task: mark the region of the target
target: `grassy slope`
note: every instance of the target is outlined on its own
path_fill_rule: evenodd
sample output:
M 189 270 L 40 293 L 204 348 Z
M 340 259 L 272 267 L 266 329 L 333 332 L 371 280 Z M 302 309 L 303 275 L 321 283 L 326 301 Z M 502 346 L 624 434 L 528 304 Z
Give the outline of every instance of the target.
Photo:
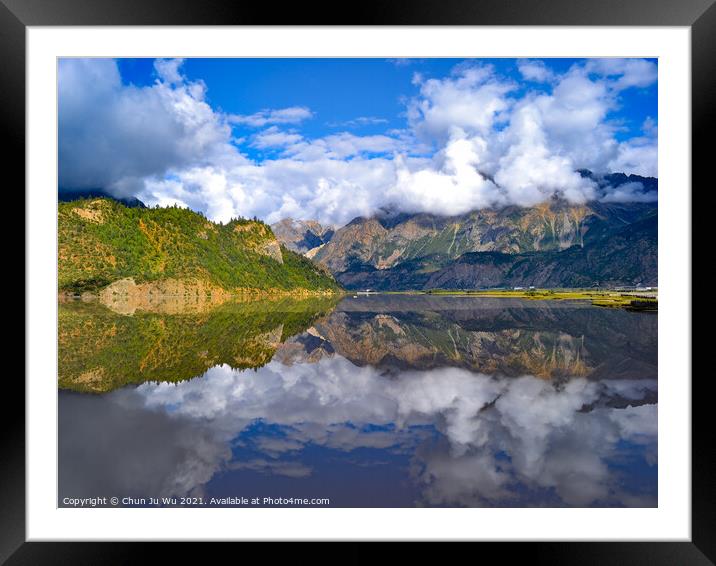
M 270 228 L 260 221 L 234 220 L 225 225 L 215 224 L 191 210 L 175 207 L 149 209 L 129 208 L 108 199 L 87 199 L 58 204 L 58 282 L 60 290 L 78 292 L 99 289 L 121 278 L 132 277 L 138 283 L 172 278 L 198 280 L 229 290 L 240 288 L 289 291 L 293 289 L 324 290 L 338 290 L 338 284 L 324 271 L 305 258 L 281 247 L 282 263 L 260 251 L 267 245 L 276 243 Z

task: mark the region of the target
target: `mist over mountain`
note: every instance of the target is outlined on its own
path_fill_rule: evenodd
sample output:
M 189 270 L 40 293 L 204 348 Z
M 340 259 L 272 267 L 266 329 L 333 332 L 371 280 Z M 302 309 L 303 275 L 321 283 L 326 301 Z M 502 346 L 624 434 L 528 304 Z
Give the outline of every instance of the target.
M 475 210 L 465 214 L 450 216 L 425 213 L 412 214 L 389 208 L 369 217 L 357 217 L 322 240 L 310 227 L 320 224 L 289 221 L 273 225 L 278 239 L 326 266 L 342 284 L 351 289 L 369 288 L 381 290 L 482 288 L 514 286 L 571 287 L 602 285 L 657 285 L 658 179 L 620 173 L 600 176 L 582 169 L 579 174 L 603 187 L 610 186 L 610 197 L 577 205 L 556 197 L 533 207 L 510 206 Z M 296 226 L 292 233 L 283 226 Z
M 106 198 L 120 203 L 129 208 L 146 208 L 146 206 L 142 201 L 135 197 L 122 197 L 115 196 L 106 190 L 100 188 L 88 189 L 72 189 L 61 187 L 58 190 L 58 202 L 69 202 L 82 199 L 99 198 Z
M 432 289 L 470 289 L 532 286 L 545 288 L 635 285 L 658 286 L 657 243 L 657 216 L 654 210 L 639 220 L 594 238 L 583 246 L 575 245 L 561 251 L 510 253 L 491 251 L 467 252 L 452 260 L 436 254 L 399 263 L 392 267 L 381 270 L 367 264 L 353 264 L 346 270 L 337 274 L 337 279 L 348 288 L 355 289 L 369 288 L 377 290 Z
M 286 218 L 270 226 L 278 242 L 329 270 L 341 284 L 350 289 L 369 288 L 379 290 L 487 288 L 521 286 L 564 287 L 623 285 L 657 285 L 658 281 L 658 178 L 618 173 L 598 175 L 588 170 L 579 170 L 579 175 L 604 188 L 600 199 L 578 205 L 555 196 L 540 204 L 528 208 L 512 205 L 499 208 L 485 208 L 450 216 L 426 213 L 406 213 L 395 207 L 384 207 L 372 216 L 355 218 L 340 228 L 315 221 Z M 109 198 L 128 207 L 145 208 L 144 202 L 132 197 L 111 197 L 104 189 L 60 190 L 59 201 L 66 202 L 82 198 Z

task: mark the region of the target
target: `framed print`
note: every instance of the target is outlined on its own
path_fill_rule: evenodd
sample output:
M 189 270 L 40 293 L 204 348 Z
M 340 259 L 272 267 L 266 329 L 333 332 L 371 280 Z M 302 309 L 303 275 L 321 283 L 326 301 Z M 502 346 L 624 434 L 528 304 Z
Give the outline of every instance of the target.
M 8 564 L 125 562 L 149 541 L 489 541 L 502 558 L 524 551 L 543 563 L 713 563 L 713 471 L 703 385 L 692 378 L 692 185 L 706 182 L 706 133 L 711 131 L 716 10 L 708 0 L 683 6 L 645 1 L 598 7 L 585 2 L 496 2 L 359 6 L 352 20 L 226 4 L 118 6 L 108 2 L 2 2 L 3 122 L 26 213 L 26 381 L 7 397 L 25 399 L 25 415 L 8 422 L 3 473 L 4 556 Z

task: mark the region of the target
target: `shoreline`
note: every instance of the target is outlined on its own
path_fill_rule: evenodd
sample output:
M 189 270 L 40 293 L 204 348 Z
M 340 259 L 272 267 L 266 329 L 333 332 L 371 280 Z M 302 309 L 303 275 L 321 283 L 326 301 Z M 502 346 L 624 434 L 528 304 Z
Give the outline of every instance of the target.
M 138 283 L 131 277 L 126 277 L 113 282 L 99 289 L 88 290 L 81 292 L 58 289 L 58 298 L 66 299 L 153 298 L 159 297 L 168 298 L 182 298 L 208 300 L 224 300 L 230 298 L 257 297 L 255 298 L 329 296 L 348 293 L 343 289 L 322 289 L 318 290 L 302 288 L 286 289 L 272 288 L 268 289 L 250 288 L 242 288 L 226 289 L 205 281 L 188 279 L 166 279 Z
M 97 300 L 103 303 L 133 303 L 135 308 L 146 302 L 189 301 L 215 305 L 234 300 L 243 301 L 268 300 L 286 298 L 337 297 L 361 297 L 377 295 L 404 295 L 506 298 L 529 300 L 563 300 L 591 301 L 591 305 L 606 308 L 621 308 L 632 311 L 645 312 L 658 312 L 658 289 L 620 291 L 616 290 L 570 289 L 565 288 L 549 289 L 506 289 L 454 290 L 442 289 L 386 291 L 363 291 L 342 289 L 326 290 L 292 289 L 255 289 L 251 288 L 228 290 L 216 287 L 203 287 L 199 293 L 194 282 L 164 280 L 160 282 L 136 284 L 130 277 L 116 282 L 100 290 L 77 293 L 66 291 L 58 291 L 58 301 L 63 302 L 82 300 L 87 301 Z
M 186 280 L 164 280 L 138 284 L 131 278 L 123 278 L 99 290 L 87 291 L 80 293 L 64 291 L 58 291 L 58 303 L 65 303 L 77 301 L 88 302 L 98 302 L 120 314 L 132 314 L 136 311 L 177 313 L 192 311 L 205 311 L 228 302 L 250 302 L 264 300 L 301 299 L 340 297 L 346 293 L 342 290 L 314 290 L 302 288 L 289 290 L 279 289 L 264 289 L 242 288 L 226 290 L 217 286 L 198 281 Z
M 566 300 L 591 301 L 592 305 L 607 308 L 623 308 L 627 310 L 642 312 L 658 312 L 658 290 L 633 291 L 601 290 L 568 289 L 495 290 L 420 290 L 353 292 L 353 296 L 380 295 L 415 295 L 438 296 L 480 297 L 489 298 L 513 298 L 529 300 Z

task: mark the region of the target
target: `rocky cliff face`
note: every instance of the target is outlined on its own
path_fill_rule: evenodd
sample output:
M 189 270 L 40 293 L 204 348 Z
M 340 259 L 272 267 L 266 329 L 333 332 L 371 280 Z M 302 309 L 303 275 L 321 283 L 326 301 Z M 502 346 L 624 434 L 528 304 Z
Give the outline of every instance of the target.
M 329 269 L 341 283 L 349 288 L 371 288 L 385 290 L 527 286 L 567 287 L 618 284 L 657 285 L 657 206 L 658 179 L 618 173 L 599 175 L 581 169 L 580 174 L 595 182 L 597 200 L 576 205 L 557 198 L 530 208 L 511 206 L 498 209 L 484 209 L 449 217 L 423 213 L 413 214 L 384 211 L 372 217 L 359 217 L 333 232 L 314 222 L 300 222 L 288 219 L 274 225 L 272 229 L 281 243 L 306 255 Z
M 417 296 L 377 295 L 345 300 L 327 316 L 318 318 L 305 333 L 292 337 L 280 346 L 275 358 L 283 363 L 312 363 L 337 354 L 360 366 L 370 365 L 379 368 L 388 376 L 392 369 L 428 369 L 442 367 L 459 367 L 486 374 L 515 377 L 527 374 L 555 380 L 577 376 L 604 379 L 655 379 L 657 374 L 656 357 L 657 319 L 653 317 L 635 317 L 623 310 L 595 309 L 586 304 L 551 301 L 532 301 L 526 308 L 524 301 L 505 299 Z
M 557 201 L 530 208 L 509 207 L 499 210 L 478 210 L 462 216 L 443 217 L 427 214 L 384 215 L 372 218 L 358 218 L 336 231 L 332 239 L 313 252 L 313 258 L 330 269 L 339 281 L 350 288 L 403 289 L 495 287 L 513 285 L 576 286 L 611 283 L 626 284 L 657 284 L 657 207 L 656 203 L 590 203 L 578 206 Z
M 582 247 L 604 234 L 620 228 L 634 221 L 656 207 L 650 203 L 621 204 L 591 203 L 587 205 L 570 205 L 564 202 L 555 201 L 530 208 L 508 207 L 498 210 L 478 210 L 461 216 L 441 217 L 424 213 L 411 215 L 383 216 L 356 219 L 336 232 L 332 239 L 315 254 L 315 259 L 325 265 L 334 273 L 343 273 L 357 264 L 371 266 L 379 270 L 388 269 L 413 260 L 435 256 L 454 260 L 468 252 L 497 252 L 511 254 L 565 250 L 572 246 Z
M 311 252 L 330 241 L 335 231 L 334 226 L 324 226 L 317 222 L 312 220 L 304 221 L 287 218 L 271 225 L 271 229 L 281 243 L 291 250 L 311 257 Z
M 432 256 L 399 264 L 389 269 L 381 270 L 369 265 L 356 266 L 338 274 L 338 280 L 348 288 L 370 288 L 378 290 L 413 289 L 466 289 L 523 286 L 550 287 L 577 287 L 625 285 L 639 284 L 653 286 L 658 285 L 657 244 L 658 221 L 655 212 L 643 219 L 601 236 L 583 246 L 573 246 L 563 251 L 531 252 L 512 254 L 497 252 L 468 252 L 453 260 L 438 256 Z

